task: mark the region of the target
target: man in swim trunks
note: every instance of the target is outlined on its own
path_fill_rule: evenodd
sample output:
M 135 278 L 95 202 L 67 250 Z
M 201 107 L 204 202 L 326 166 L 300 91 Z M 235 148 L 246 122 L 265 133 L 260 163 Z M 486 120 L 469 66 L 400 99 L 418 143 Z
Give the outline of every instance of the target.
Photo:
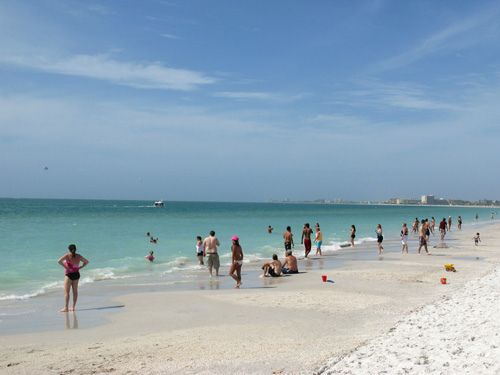
M 294 274 L 298 273 L 298 270 L 297 261 L 296 257 L 292 255 L 292 250 L 288 250 L 286 253 L 287 255 L 282 265 L 282 273 L 285 274 Z
M 422 223 L 420 227 L 419 244 L 418 253 L 420 256 L 420 251 L 423 245 L 427 254 L 427 255 L 431 255 L 428 251 L 427 242 L 425 237 L 426 237 L 427 228 L 426 227 L 426 221 L 422 219 Z
M 307 258 L 311 250 L 311 240 L 310 238 L 313 232 L 311 228 L 310 227 L 309 223 L 305 223 L 304 226 L 302 235 L 301 240 L 301 244 L 304 244 L 305 250 L 305 258 Z
M 268 227 L 268 233 L 271 234 L 274 229 L 273 226 L 272 228 L 270 224 Z
M 219 257 L 217 251 L 217 246 L 221 246 L 218 240 L 215 236 L 215 232 L 212 230 L 209 237 L 205 238 L 203 244 L 203 256 L 208 258 L 206 262 L 210 273 L 210 277 L 212 277 L 212 268 L 215 268 L 216 272 L 216 276 L 219 276 L 219 270 L 220 264 Z
M 262 277 L 278 277 L 281 275 L 282 269 L 282 265 L 280 261 L 278 260 L 278 256 L 275 254 L 273 254 L 273 260 L 270 262 L 265 263 L 262 267 L 264 271 L 263 275 L 259 276 Z
M 293 239 L 293 235 L 291 232 L 291 228 L 292 227 L 288 226 L 287 227 L 286 233 L 285 231 L 283 235 L 285 251 L 290 250 L 291 250 L 294 245 Z
M 447 226 L 446 220 L 447 219 L 443 218 L 439 225 L 439 227 L 441 235 L 441 240 L 443 241 L 446 234 L 446 230 Z

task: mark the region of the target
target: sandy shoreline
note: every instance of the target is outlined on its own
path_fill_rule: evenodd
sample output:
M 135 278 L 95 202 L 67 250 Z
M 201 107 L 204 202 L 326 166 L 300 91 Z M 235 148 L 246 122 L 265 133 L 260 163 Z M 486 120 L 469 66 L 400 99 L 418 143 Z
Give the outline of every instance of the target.
M 464 228 L 461 232 L 453 231 L 454 240 L 447 243 L 453 247 L 438 249 L 431 248 L 432 256 L 416 256 L 416 242 L 410 243 L 410 254 L 399 254 L 399 244 L 388 248 L 382 259 L 350 262 L 347 255 L 345 267 L 327 271 L 331 262 L 324 261 L 323 270 L 316 266 L 299 275 L 278 279 L 266 279 L 264 283 L 249 282 L 257 273 L 248 272 L 245 276 L 248 280 L 241 290 L 226 289 L 147 292 L 119 296 L 112 301 L 118 306 L 125 305 L 123 311 L 108 316 L 109 324 L 90 328 L 61 330 L 42 333 L 0 336 L 1 349 L 0 367 L 5 374 L 46 373 L 50 374 L 79 373 L 110 373 L 122 374 L 138 372 L 156 374 L 269 374 L 280 370 L 282 374 L 331 373 L 359 373 L 374 368 L 369 362 L 382 360 L 368 357 L 362 350 L 373 345 L 374 350 L 387 344 L 387 335 L 401 329 L 413 340 L 414 325 L 400 329 L 407 318 L 416 321 L 423 310 L 439 323 L 444 307 L 435 304 L 444 298 L 460 301 L 460 293 L 468 293 L 480 283 L 479 279 L 495 269 L 499 259 L 496 248 L 500 243 L 499 224 L 494 223 L 481 228 L 482 243 L 476 248 L 471 239 L 477 228 Z M 457 273 L 445 272 L 443 265 L 454 262 Z M 478 298 L 489 290 L 480 288 L 468 298 Z M 326 273 L 335 283 L 321 283 L 321 275 Z M 400 361 L 396 346 L 390 363 Z M 346 367 L 345 363 L 359 362 L 365 367 Z M 438 371 L 441 365 L 428 365 L 427 371 Z M 440 285 L 440 277 L 447 277 L 450 284 Z M 447 364 L 451 366 L 459 360 L 451 356 Z M 431 245 L 439 245 L 439 240 L 433 237 Z M 430 331 L 428 341 L 432 341 L 434 331 Z M 69 314 L 69 326 L 75 323 Z M 394 367 L 396 374 L 404 368 Z M 459 313 L 463 316 L 470 308 Z M 417 332 L 415 341 L 421 340 Z M 316 259 L 309 262 L 322 262 Z

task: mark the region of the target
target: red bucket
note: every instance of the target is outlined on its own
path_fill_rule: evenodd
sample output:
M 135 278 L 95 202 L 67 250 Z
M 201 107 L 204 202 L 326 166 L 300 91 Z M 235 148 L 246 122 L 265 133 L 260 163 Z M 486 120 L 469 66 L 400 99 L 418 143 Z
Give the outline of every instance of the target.
M 440 280 L 442 284 L 447 284 L 447 279 L 445 278 L 441 278 Z
M 322 275 L 324 276 L 322 276 L 322 281 L 325 282 L 327 281 L 327 276 Z

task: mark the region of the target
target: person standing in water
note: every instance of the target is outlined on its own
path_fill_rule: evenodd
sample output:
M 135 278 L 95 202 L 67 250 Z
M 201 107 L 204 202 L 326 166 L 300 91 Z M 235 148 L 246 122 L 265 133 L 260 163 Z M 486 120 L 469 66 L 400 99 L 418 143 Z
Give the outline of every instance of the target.
M 310 238 L 313 232 L 311 228 L 310 227 L 309 223 L 305 223 L 304 226 L 302 235 L 301 240 L 301 244 L 304 244 L 305 250 L 305 258 L 307 258 L 311 250 L 311 238 Z
M 462 224 L 462 220 L 461 216 L 458 216 L 458 225 L 457 225 L 459 232 L 461 229 Z
M 379 252 L 380 255 L 384 250 L 383 245 L 382 247 L 383 237 L 383 233 L 382 229 L 381 224 L 377 224 L 377 230 L 375 231 L 377 236 L 377 241 Z
M 212 230 L 209 237 L 205 238 L 203 244 L 203 253 L 207 258 L 207 268 L 209 269 L 210 277 L 212 277 L 212 268 L 215 268 L 216 276 L 219 276 L 220 263 L 217 246 L 220 246 L 219 240 L 215 236 L 215 231 Z
M 354 241 L 356 230 L 355 225 L 352 225 L 350 230 L 351 236 L 351 246 L 354 247 Z
M 202 238 L 201 236 L 197 236 L 196 252 L 197 258 L 199 262 L 199 265 L 204 265 L 203 256 L 203 245 Z
M 322 252 L 321 247 L 323 241 L 322 237 L 322 233 L 319 227 L 316 227 L 316 232 L 315 241 L 317 249 L 316 251 L 316 255 L 318 255 L 322 256 Z
M 243 254 L 242 249 L 239 243 L 239 238 L 236 236 L 232 236 L 231 240 L 233 244 L 231 248 L 232 254 L 232 263 L 229 274 L 237 283 L 234 289 L 238 289 L 242 285 L 241 276 L 241 270 L 243 262 Z M 236 271 L 236 276 L 235 274 Z
M 293 239 L 293 235 L 291 232 L 291 227 L 289 226 L 287 226 L 286 230 L 283 235 L 284 240 L 285 254 L 287 250 L 291 250 L 294 245 Z
M 61 266 L 65 268 L 64 294 L 65 298 L 65 307 L 59 312 L 75 311 L 75 308 L 78 297 L 78 287 L 80 276 L 79 270 L 85 267 L 89 262 L 89 261 L 79 254 L 76 253 L 76 245 L 70 244 L 68 248 L 69 252 L 60 258 L 58 262 Z M 72 290 L 73 294 L 73 303 L 71 308 L 69 308 L 70 290 Z M 83 262 L 82 266 L 80 268 L 80 262 Z
M 404 253 L 405 249 L 407 254 L 408 252 L 408 247 L 407 243 L 408 239 L 408 229 L 405 222 L 404 224 L 403 222 L 403 227 L 401 231 L 402 250 L 401 253 Z

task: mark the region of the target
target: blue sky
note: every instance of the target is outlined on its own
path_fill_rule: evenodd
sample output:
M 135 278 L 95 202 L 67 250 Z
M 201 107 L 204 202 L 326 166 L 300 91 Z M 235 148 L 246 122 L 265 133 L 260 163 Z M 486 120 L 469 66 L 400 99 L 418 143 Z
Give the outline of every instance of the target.
M 139 1 L 3 0 L 0 5 L 0 197 L 199 200 L 204 201 L 265 201 L 272 199 L 312 200 L 318 198 L 356 200 L 385 200 L 391 197 L 418 197 L 424 193 L 452 199 L 497 199 L 500 128 L 500 3 L 496 1 L 205 1 L 145 0 Z

